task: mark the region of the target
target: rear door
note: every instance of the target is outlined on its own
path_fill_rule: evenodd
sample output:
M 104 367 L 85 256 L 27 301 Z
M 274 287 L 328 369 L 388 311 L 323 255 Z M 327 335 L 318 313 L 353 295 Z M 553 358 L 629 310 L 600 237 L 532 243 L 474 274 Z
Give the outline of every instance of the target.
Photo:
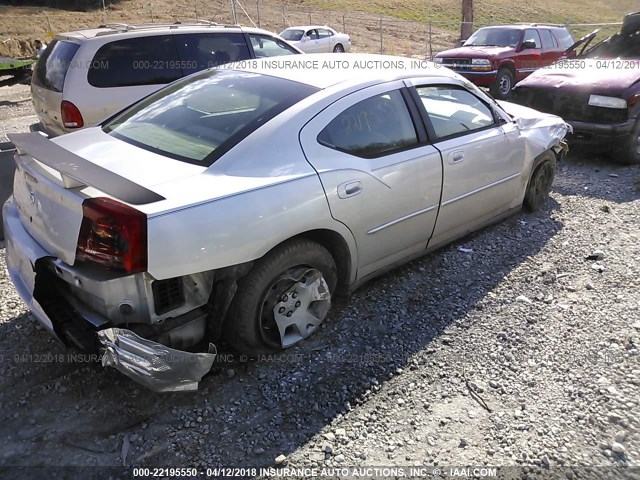
M 550 29 L 544 29 L 539 29 L 542 46 L 542 66 L 549 65 L 554 62 L 558 59 L 564 54 L 564 50 L 560 48 L 557 42 Z
M 333 34 L 328 30 L 324 28 L 318 28 L 317 30 L 319 38 L 318 47 L 318 52 L 332 52 L 333 48 Z
M 72 64 L 80 45 L 70 40 L 55 39 L 46 49 L 36 64 L 32 77 L 31 92 L 35 111 L 44 127 L 57 134 L 64 133 L 61 114 L 61 103 L 63 99 L 63 90 L 68 72 L 73 67 L 71 71 L 77 70 Z
M 333 217 L 347 226 L 356 238 L 358 253 L 358 279 L 363 278 L 386 266 L 425 249 L 434 227 L 441 193 L 442 166 L 440 154 L 433 146 L 427 144 L 424 128 L 420 120 L 415 104 L 405 100 L 406 90 L 402 81 L 397 81 L 364 89 L 338 100 L 319 114 L 302 129 L 300 139 L 306 158 L 317 171 L 323 185 Z
M 525 147 L 515 124 L 502 121 L 495 115 L 489 104 L 460 85 L 423 83 L 414 81 L 415 93 L 425 119 L 432 143 L 442 153 L 444 174 L 441 208 L 432 241 L 433 245 L 441 244 L 470 231 L 517 205 L 522 191 L 521 173 L 524 166 Z

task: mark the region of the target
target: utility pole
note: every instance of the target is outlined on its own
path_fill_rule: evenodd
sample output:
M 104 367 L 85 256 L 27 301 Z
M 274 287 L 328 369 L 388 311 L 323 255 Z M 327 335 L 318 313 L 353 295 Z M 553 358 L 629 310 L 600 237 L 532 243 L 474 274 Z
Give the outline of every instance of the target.
M 473 31 L 473 0 L 462 0 L 462 17 L 460 35 L 460 40 L 465 40 L 470 37 Z

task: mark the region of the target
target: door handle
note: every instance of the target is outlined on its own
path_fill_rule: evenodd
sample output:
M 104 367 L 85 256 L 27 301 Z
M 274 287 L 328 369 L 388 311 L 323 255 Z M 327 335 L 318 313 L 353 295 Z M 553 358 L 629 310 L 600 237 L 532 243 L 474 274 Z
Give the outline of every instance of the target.
M 451 152 L 449 155 L 449 162 L 450 164 L 454 164 L 462 162 L 464 159 L 464 152 L 462 151 L 454 151 L 456 152 Z
M 337 189 L 338 196 L 343 199 L 357 195 L 362 192 L 362 183 L 359 181 L 351 181 L 339 185 Z

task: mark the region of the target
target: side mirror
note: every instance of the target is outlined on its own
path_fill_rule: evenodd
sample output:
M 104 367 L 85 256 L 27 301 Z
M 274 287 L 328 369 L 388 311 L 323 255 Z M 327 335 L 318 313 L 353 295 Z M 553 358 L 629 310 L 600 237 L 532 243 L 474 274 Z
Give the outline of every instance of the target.
M 526 39 L 528 40 L 523 41 L 521 45 L 520 50 L 533 49 L 537 48 L 537 46 L 535 40 L 531 39 Z
M 306 35 L 304 35 L 301 39 L 302 42 L 304 42 L 308 41 L 310 37 Z
M 459 42 L 459 46 L 464 46 L 465 42 L 466 44 L 466 39 L 461 39 Z

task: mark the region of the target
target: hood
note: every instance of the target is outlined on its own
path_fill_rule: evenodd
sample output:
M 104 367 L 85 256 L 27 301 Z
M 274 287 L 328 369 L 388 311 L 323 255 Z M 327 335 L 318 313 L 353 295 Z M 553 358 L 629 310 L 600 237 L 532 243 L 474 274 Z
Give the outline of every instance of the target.
M 573 87 L 577 88 L 584 87 L 593 90 L 606 90 L 612 92 L 620 92 L 627 89 L 640 80 L 640 70 L 628 68 L 624 61 L 597 59 L 577 59 L 573 60 L 561 60 L 548 67 L 537 70 L 518 84 L 515 88 L 526 87 L 545 87 L 556 88 Z
M 508 53 L 515 52 L 515 48 L 511 47 L 487 46 L 464 46 L 457 48 L 448 50 L 441 52 L 436 55 L 437 58 L 476 58 L 497 57 Z
M 503 101 L 497 101 L 500 107 L 513 118 L 527 144 L 528 151 L 535 157 L 543 152 L 560 144 L 565 137 L 567 133 L 572 132 L 572 127 L 558 116 L 541 112 L 530 108 L 509 102 Z

